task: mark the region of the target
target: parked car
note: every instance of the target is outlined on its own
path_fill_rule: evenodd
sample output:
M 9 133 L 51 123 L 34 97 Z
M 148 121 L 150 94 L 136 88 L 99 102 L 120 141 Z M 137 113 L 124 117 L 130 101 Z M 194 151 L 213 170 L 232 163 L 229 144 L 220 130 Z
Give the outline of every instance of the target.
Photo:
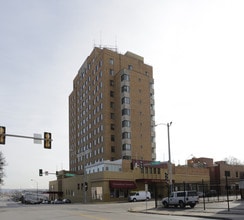
M 69 199 L 63 199 L 63 203 L 71 203 L 71 200 Z
M 196 207 L 195 206 L 199 201 L 199 196 L 198 196 L 196 191 L 175 191 L 170 194 L 170 197 L 166 197 L 162 199 L 162 203 L 165 208 L 171 206 L 178 207 L 179 205 L 182 209 L 183 208 L 188 205 L 192 208 Z
M 206 193 L 206 197 L 213 197 L 217 196 L 217 191 L 215 190 L 211 190 Z
M 150 192 L 142 191 L 134 191 L 130 192 L 128 197 L 128 201 L 133 201 L 133 202 L 145 200 L 150 200 L 151 198 L 151 194 Z
M 201 197 L 205 196 L 205 193 L 198 191 L 197 194 L 200 198 Z
M 52 202 L 48 200 L 44 200 L 43 199 L 42 204 L 50 204 Z
M 53 203 L 56 204 L 63 204 L 63 200 L 59 199 L 55 199 Z

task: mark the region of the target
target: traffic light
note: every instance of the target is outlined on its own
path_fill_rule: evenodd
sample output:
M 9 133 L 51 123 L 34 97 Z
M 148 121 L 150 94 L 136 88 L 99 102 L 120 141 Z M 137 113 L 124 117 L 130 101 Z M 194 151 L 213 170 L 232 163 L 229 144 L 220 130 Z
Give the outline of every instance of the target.
M 47 132 L 44 132 L 44 148 L 47 149 L 51 149 L 51 141 L 52 143 L 51 133 Z
M 143 161 L 140 161 L 140 168 L 143 169 Z
M 88 184 L 89 183 L 85 182 L 85 191 L 88 191 Z
M 168 173 L 165 173 L 165 180 L 168 180 Z
M 0 144 L 4 144 L 3 145 L 5 144 L 5 140 L 6 128 L 2 126 L 0 126 Z
M 41 169 L 39 169 L 39 176 L 43 176 L 43 170 Z

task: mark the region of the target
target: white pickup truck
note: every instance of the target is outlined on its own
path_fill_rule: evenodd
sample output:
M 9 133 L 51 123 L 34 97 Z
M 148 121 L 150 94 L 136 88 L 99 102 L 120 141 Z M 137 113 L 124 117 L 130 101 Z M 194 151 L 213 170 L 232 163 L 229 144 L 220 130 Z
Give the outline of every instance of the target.
M 183 208 L 188 205 L 192 208 L 194 208 L 197 203 L 199 202 L 199 198 L 196 191 L 175 191 L 170 194 L 170 197 L 166 197 L 162 199 L 162 203 L 164 207 L 174 206 L 176 207 L 181 206 L 179 207 Z

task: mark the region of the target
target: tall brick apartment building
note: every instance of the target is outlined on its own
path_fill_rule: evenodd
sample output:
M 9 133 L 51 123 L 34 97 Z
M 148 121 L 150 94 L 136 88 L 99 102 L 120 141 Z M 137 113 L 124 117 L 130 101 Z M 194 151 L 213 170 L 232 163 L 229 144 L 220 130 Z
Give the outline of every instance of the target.
M 69 97 L 69 153 L 70 171 L 58 171 L 57 179 L 49 182 L 50 199 L 61 198 L 67 198 L 74 202 L 112 201 L 127 200 L 128 195 L 131 190 L 149 190 L 154 198 L 168 195 L 168 181 L 165 176 L 168 171 L 168 162 L 162 162 L 156 161 L 155 126 L 153 67 L 144 63 L 144 58 L 130 52 L 121 55 L 115 50 L 95 47 L 82 65 L 73 81 L 73 90 Z M 196 182 L 209 181 L 209 173 L 208 168 L 180 167 L 173 165 L 173 179 L 176 186 L 179 190 L 184 181 L 192 188 L 197 190 L 200 186 Z
M 152 67 L 144 63 L 144 58 L 130 52 L 124 54 L 120 54 L 114 50 L 95 47 L 91 53 L 84 62 L 73 81 L 73 90 L 69 97 L 69 125 L 70 171 L 79 173 L 83 173 L 83 168 L 107 160 L 112 161 L 120 159 L 127 160 L 133 160 L 152 161 L 156 159 L 156 153 L 155 134 L 154 127 L 155 123 L 154 118 L 155 113 L 154 108 L 154 88 L 153 71 Z

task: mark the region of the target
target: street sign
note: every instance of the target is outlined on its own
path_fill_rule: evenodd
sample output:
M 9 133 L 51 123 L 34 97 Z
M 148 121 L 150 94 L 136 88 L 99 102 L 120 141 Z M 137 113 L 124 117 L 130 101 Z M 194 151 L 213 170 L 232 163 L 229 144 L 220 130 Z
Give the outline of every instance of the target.
M 159 161 L 153 161 L 152 160 L 151 165 L 160 165 L 162 163 Z
M 42 140 L 40 139 L 42 139 L 42 135 L 40 134 L 38 134 L 34 133 L 33 137 L 34 135 L 34 144 L 42 144 Z
M 75 175 L 76 174 L 66 173 L 65 176 L 68 177 L 74 177 Z

